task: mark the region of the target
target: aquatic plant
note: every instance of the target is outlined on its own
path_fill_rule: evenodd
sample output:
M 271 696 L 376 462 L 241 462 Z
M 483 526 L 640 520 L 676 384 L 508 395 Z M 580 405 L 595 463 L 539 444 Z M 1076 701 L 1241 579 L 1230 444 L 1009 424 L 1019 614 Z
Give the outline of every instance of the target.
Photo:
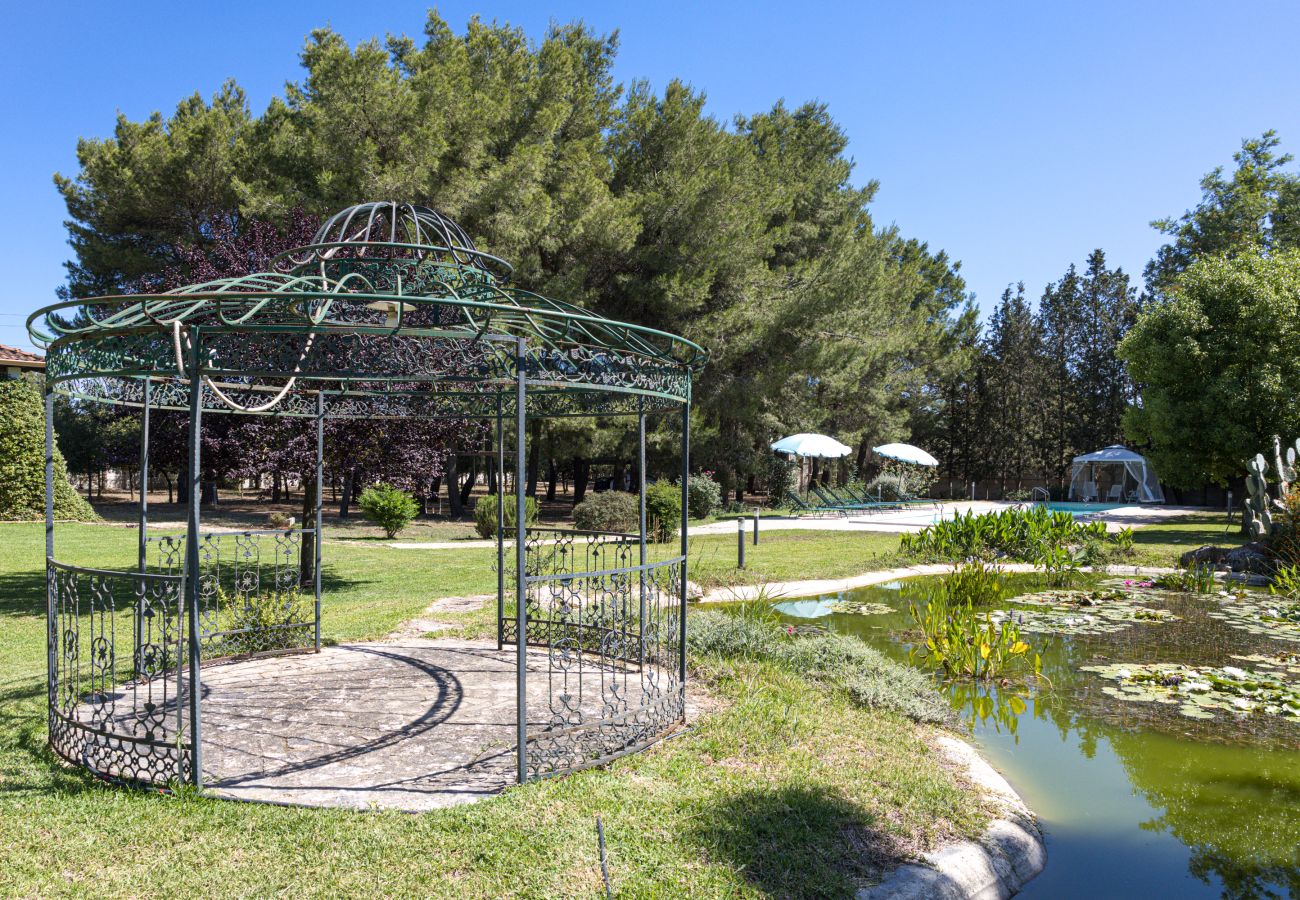
M 1001 569 L 997 566 L 980 559 L 973 559 L 959 565 L 942 579 L 941 588 L 945 594 L 950 605 L 966 604 L 975 607 L 988 606 L 998 603 L 1002 598 Z
M 1208 616 L 1223 621 L 1231 627 L 1253 634 L 1291 642 L 1300 642 L 1300 602 L 1263 594 L 1256 593 L 1247 598 L 1225 601 L 1215 610 L 1209 611 Z
M 1118 555 L 1132 549 L 1132 535 L 1109 535 L 1103 522 L 1081 523 L 1068 513 L 1036 506 L 1025 508 L 1014 508 L 982 514 L 958 513 L 954 518 L 941 520 L 914 534 L 903 535 L 899 548 L 905 553 L 922 559 L 941 560 L 1005 557 L 1033 563 L 1050 547 L 1069 547 L 1073 553 L 1091 544 L 1095 555 L 1104 552 Z
M 1114 586 L 1090 591 L 1076 590 L 1054 590 L 1016 597 L 1012 602 L 1022 607 L 993 613 L 994 621 L 1013 620 L 1022 630 L 1039 633 L 1076 634 L 1109 634 L 1125 630 L 1137 623 L 1161 623 L 1175 621 L 1179 618 L 1166 610 L 1141 605 L 1139 597 Z
M 1082 557 L 1080 553 L 1063 544 L 1053 544 L 1043 547 L 1033 562 L 1036 567 L 1043 569 L 1049 584 L 1060 587 L 1070 585 L 1082 569 Z
M 1206 594 L 1213 592 L 1215 586 L 1214 571 L 1210 565 L 1196 565 L 1156 576 L 1153 580 L 1155 587 L 1162 590 L 1190 593 Z
M 1292 600 L 1300 600 L 1300 565 L 1290 565 L 1280 567 L 1275 571 L 1268 587 L 1270 594 L 1279 595 Z
M 941 591 L 924 606 L 910 605 L 910 615 L 924 638 L 924 644 L 912 647 L 908 654 L 912 660 L 942 671 L 949 678 L 989 679 L 1020 673 L 1038 676 L 1041 672 L 1041 657 L 1022 639 L 1018 625 L 1010 619 L 995 620 L 990 613 L 978 611 L 967 602 L 951 603 L 946 592 Z

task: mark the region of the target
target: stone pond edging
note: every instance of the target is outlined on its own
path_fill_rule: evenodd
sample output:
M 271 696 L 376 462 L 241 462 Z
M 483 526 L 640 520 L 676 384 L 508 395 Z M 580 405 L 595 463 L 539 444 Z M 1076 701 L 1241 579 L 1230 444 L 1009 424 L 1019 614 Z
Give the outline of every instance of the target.
M 816 579 L 786 582 L 776 582 L 720 587 L 703 592 L 697 601 L 706 603 L 743 601 L 755 599 L 762 591 L 770 598 L 790 597 L 794 598 L 852 590 L 912 577 L 946 574 L 954 570 L 960 564 L 950 563 L 913 565 L 863 573 L 856 576 L 834 579 Z M 1166 567 L 1109 566 L 1106 573 L 1113 575 L 1151 576 L 1177 571 Z M 1037 568 L 1033 564 L 999 562 L 998 566 L 1004 572 L 1010 574 L 1035 572 Z M 1092 571 L 1088 566 L 1082 571 Z
M 950 736 L 937 738 L 938 749 L 952 763 L 964 769 L 964 774 L 996 810 L 996 817 L 978 840 L 967 840 L 945 845 L 922 856 L 924 864 L 910 863 L 893 870 L 881 883 L 859 890 L 856 900 L 1003 900 L 1012 896 L 1043 870 L 1047 861 L 1046 848 L 1034 815 L 1008 782 L 969 743 Z

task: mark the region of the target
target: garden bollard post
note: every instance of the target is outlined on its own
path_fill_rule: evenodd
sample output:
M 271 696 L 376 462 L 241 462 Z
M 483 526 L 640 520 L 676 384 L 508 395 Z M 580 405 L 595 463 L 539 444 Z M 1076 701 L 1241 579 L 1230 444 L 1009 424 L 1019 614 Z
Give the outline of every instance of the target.
M 738 569 L 745 569 L 745 547 L 744 520 L 743 516 L 737 518 L 738 532 L 737 530 L 738 542 Z

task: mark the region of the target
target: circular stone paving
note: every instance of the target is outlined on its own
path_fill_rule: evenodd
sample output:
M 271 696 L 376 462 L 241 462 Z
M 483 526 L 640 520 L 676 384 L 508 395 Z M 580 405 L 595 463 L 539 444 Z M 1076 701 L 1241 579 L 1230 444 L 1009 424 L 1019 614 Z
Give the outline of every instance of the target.
M 516 649 L 487 643 L 410 638 L 391 643 L 361 643 L 322 648 L 320 653 L 258 659 L 205 666 L 202 670 L 204 778 L 206 791 L 216 796 L 276 803 L 417 811 L 476 801 L 500 791 L 516 781 Z M 536 734 L 549 717 L 545 650 L 528 651 L 528 703 L 530 732 Z M 591 690 L 582 690 L 583 706 L 599 711 L 599 672 L 590 672 Z

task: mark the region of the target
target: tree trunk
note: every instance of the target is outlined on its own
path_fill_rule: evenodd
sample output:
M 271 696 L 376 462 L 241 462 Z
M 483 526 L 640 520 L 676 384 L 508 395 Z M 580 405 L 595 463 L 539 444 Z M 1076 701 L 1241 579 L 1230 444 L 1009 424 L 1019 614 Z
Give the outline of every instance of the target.
M 301 527 L 304 529 L 300 546 L 300 585 L 303 590 L 313 590 L 315 573 L 315 542 L 318 538 L 314 530 L 315 524 L 316 483 L 314 479 L 304 479 Z
M 527 479 L 526 496 L 535 497 L 538 477 L 542 432 L 542 419 L 534 419 L 531 423 L 526 465 Z
M 477 479 L 477 459 L 471 456 L 470 461 L 469 473 L 461 490 L 461 502 L 462 508 L 466 507 L 469 503 L 473 488 Z
M 556 463 L 553 456 L 548 458 L 548 476 L 546 496 L 547 502 L 554 502 L 556 498 L 558 476 Z
M 356 476 L 355 469 L 349 469 L 344 474 L 342 491 L 339 503 L 339 517 L 346 520 L 349 517 L 350 507 L 352 500 Z
M 589 461 L 580 457 L 573 457 L 573 472 L 574 484 L 573 505 L 577 505 L 583 501 L 588 484 L 589 474 Z
M 276 503 L 281 502 L 281 477 L 279 471 L 272 471 L 272 487 L 271 502 Z
M 444 479 L 448 488 L 449 512 L 450 518 L 458 520 L 463 516 L 463 506 L 461 500 L 459 480 L 458 456 L 453 452 L 448 458 L 444 474 Z

